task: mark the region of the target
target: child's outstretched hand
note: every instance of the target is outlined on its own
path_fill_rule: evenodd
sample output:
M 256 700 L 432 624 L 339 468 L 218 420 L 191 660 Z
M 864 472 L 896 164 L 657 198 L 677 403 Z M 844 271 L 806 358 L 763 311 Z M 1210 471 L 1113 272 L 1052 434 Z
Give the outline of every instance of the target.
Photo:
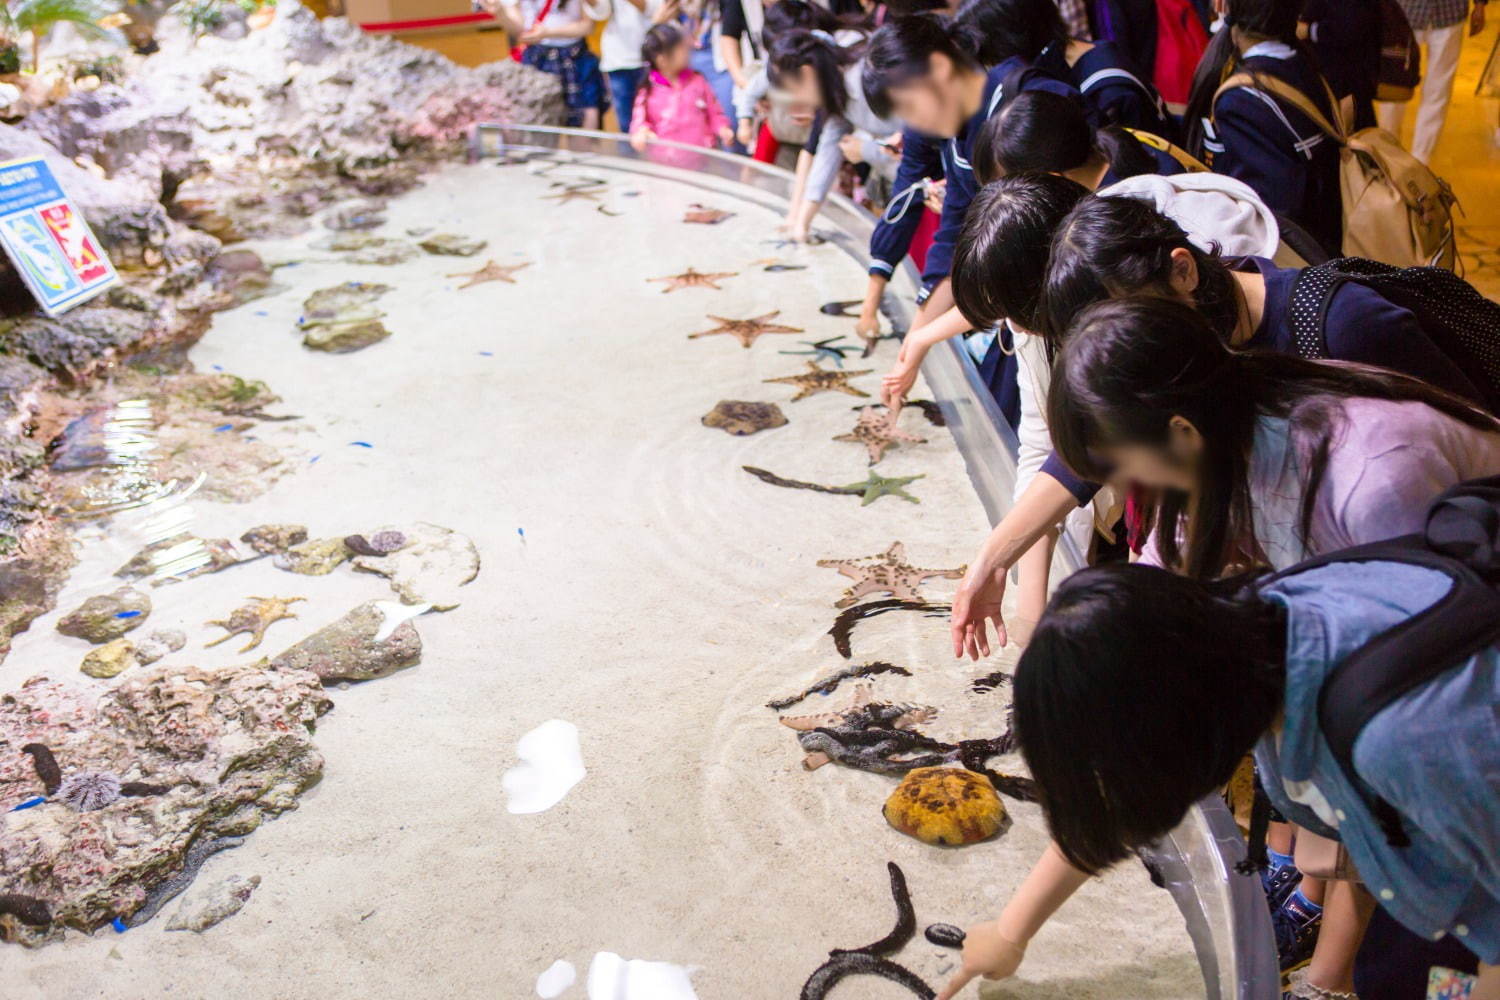
M 631 133 L 630 139 L 630 143 L 633 149 L 638 152 L 644 152 L 648 142 L 656 139 L 656 135 L 650 128 L 642 128 Z
M 750 119 L 740 119 L 738 126 L 737 138 L 740 143 L 748 148 L 753 145 L 753 121 Z
M 971 981 L 980 977 L 991 980 L 1005 979 L 1015 973 L 1024 958 L 1025 949 L 1001 935 L 996 920 L 969 927 L 963 945 L 961 969 L 937 995 L 936 1000 L 952 1000 Z
M 722 127 L 718 130 L 718 136 L 721 144 L 726 147 L 731 146 L 735 140 L 736 136 L 735 131 L 726 125 Z

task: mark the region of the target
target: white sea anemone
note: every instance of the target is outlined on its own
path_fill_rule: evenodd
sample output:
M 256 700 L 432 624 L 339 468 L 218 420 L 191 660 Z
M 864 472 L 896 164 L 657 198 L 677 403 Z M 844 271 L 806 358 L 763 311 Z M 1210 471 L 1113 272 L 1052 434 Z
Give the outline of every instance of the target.
M 63 780 L 54 797 L 76 811 L 94 811 L 115 802 L 121 795 L 121 782 L 116 775 L 105 772 L 81 772 L 70 775 Z

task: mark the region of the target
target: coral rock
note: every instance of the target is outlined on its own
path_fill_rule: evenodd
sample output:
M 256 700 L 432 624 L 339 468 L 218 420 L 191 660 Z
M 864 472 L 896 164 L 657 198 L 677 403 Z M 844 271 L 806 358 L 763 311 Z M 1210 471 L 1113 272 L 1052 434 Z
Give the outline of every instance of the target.
M 142 665 L 148 665 L 184 648 L 187 640 L 184 632 L 173 629 L 153 631 L 147 638 L 135 640 L 134 645 L 135 658 Z
M 62 938 L 65 927 L 91 931 L 140 908 L 149 892 L 180 874 L 193 842 L 251 831 L 263 817 L 295 807 L 298 796 L 318 778 L 324 762 L 308 736 L 314 721 L 332 706 L 311 673 L 243 665 L 212 670 L 167 666 L 135 671 L 95 700 L 70 685 L 36 677 L 0 699 L 0 745 L 19 746 L 36 740 L 52 748 L 68 772 L 108 772 L 124 779 L 172 786 L 170 793 L 121 799 L 104 810 L 80 813 L 53 804 L 8 814 L 0 835 L 0 891 L 47 900 L 54 919 L 48 928 L 26 927 L 0 914 L 0 937 L 33 946 Z M 36 794 L 37 778 L 30 756 L 0 753 L 0 812 Z
M 241 535 L 240 540 L 260 555 L 274 555 L 307 541 L 308 533 L 305 526 L 298 524 L 266 524 L 253 527 Z
M 1006 812 L 991 782 L 983 775 L 965 769 L 946 767 L 928 767 L 911 770 L 887 800 L 883 812 L 892 828 L 932 845 L 961 846 L 985 840 L 1000 830 L 1006 819 Z
M 385 528 L 381 531 L 400 531 L 408 541 L 405 546 L 385 556 L 357 556 L 354 560 L 354 569 L 386 577 L 403 602 L 410 604 L 431 603 L 436 610 L 448 610 L 459 605 L 462 596 L 460 588 L 478 575 L 480 564 L 478 552 L 468 537 L 441 526 L 420 522 L 401 529 Z
M 350 558 L 351 554 L 343 540 L 338 538 L 327 538 L 310 540 L 290 547 L 274 556 L 274 562 L 278 569 L 309 576 L 325 575 Z
M 360 605 L 338 620 L 319 630 L 274 658 L 270 665 L 277 669 L 308 671 L 316 674 L 325 682 L 345 680 L 366 680 L 385 676 L 397 670 L 414 664 L 420 659 L 422 648 L 420 636 L 411 624 L 403 621 L 392 630 L 386 630 L 387 612 L 382 606 L 391 603 L 370 601 Z M 382 631 L 390 632 L 381 639 Z
M 187 930 L 199 933 L 223 921 L 241 910 L 261 881 L 260 876 L 254 875 L 247 878 L 236 875 L 231 875 L 201 890 L 193 890 L 164 928 L 169 931 Z
M 150 579 L 153 587 L 223 570 L 244 561 L 236 547 L 228 539 L 205 539 L 184 533 L 154 543 L 144 548 L 113 575 L 127 579 Z
M 97 645 L 120 637 L 144 624 L 152 609 L 151 599 L 145 594 L 131 587 L 122 587 L 110 594 L 91 597 L 57 623 L 56 630 L 65 635 L 82 638 Z
M 103 679 L 114 677 L 140 663 L 135 646 L 130 640 L 121 638 L 111 641 L 92 650 L 84 657 L 80 668 L 83 673 L 91 677 Z
M 392 530 L 382 530 L 374 533 L 368 537 L 361 535 L 346 536 L 344 540 L 347 547 L 357 555 L 370 556 L 384 556 L 399 549 L 405 545 L 407 540 L 403 532 Z
M 777 405 L 773 403 L 727 400 L 722 400 L 702 420 L 703 425 L 722 429 L 733 436 L 746 436 L 762 430 L 780 427 L 787 424 L 788 420 Z
M 336 324 L 323 324 L 308 330 L 304 335 L 303 345 L 309 349 L 332 353 L 351 353 L 388 339 L 392 332 L 377 318 L 352 323 Z
M 439 233 L 422 239 L 419 244 L 422 249 L 433 255 L 473 256 L 487 247 L 487 240 L 470 238 L 455 234 Z

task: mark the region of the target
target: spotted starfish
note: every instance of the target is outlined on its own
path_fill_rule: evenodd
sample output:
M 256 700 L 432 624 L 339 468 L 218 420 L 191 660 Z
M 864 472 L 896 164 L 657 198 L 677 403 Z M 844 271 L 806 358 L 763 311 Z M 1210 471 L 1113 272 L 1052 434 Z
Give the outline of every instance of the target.
M 828 391 L 839 391 L 852 396 L 868 398 L 869 394 L 848 384 L 848 379 L 872 373 L 874 370 L 846 371 L 834 371 L 822 369 L 813 359 L 807 362 L 809 371 L 804 374 L 767 379 L 763 382 L 796 385 L 800 390 L 793 396 L 791 401 L 795 402 L 817 393 Z
M 250 602 L 233 611 L 227 619 L 210 621 L 205 624 L 221 627 L 226 630 L 226 634 L 218 639 L 206 644 L 205 648 L 210 648 L 226 641 L 238 634 L 247 633 L 251 635 L 251 639 L 239 652 L 243 653 L 256 648 L 261 642 L 268 627 L 276 621 L 299 617 L 289 611 L 290 604 L 307 599 L 301 597 L 279 598 L 252 597 Z
M 874 556 L 839 560 L 830 559 L 817 561 L 818 567 L 834 569 L 855 582 L 833 606 L 840 608 L 849 607 L 868 594 L 877 593 L 889 593 L 894 599 L 911 603 L 921 603 L 924 599 L 917 588 L 928 578 L 961 579 L 967 567 L 952 569 L 926 569 L 914 567 L 907 562 L 904 544 L 897 541 L 885 552 Z
M 863 444 L 867 449 L 870 466 L 880 462 L 889 448 L 897 446 L 898 442 L 926 443 L 926 439 L 901 431 L 895 426 L 900 412 L 893 412 L 875 407 L 862 407 L 855 427 L 852 432 L 834 437 L 834 441 L 844 441 Z
M 685 214 L 683 219 L 684 223 L 692 223 L 710 225 L 717 224 L 733 216 L 735 213 L 709 207 L 698 204 L 694 204 Z
M 688 339 L 695 339 L 718 334 L 726 334 L 736 337 L 747 350 L 760 335 L 770 333 L 802 333 L 802 329 L 777 324 L 769 322 L 780 315 L 778 310 L 753 318 L 736 320 L 710 314 L 708 318 L 720 323 L 717 328 L 688 335 Z
M 508 283 L 517 283 L 511 275 L 515 272 L 530 266 L 530 262 L 507 266 L 499 265 L 495 260 L 489 260 L 481 269 L 471 272 L 464 272 L 449 274 L 449 278 L 466 277 L 467 281 L 459 286 L 460 290 L 491 281 L 502 281 Z
M 919 475 L 904 477 L 883 477 L 871 470 L 863 482 L 849 484 L 841 489 L 862 495 L 861 506 L 868 506 L 880 497 L 888 495 L 896 496 L 913 503 L 920 503 L 919 499 L 906 492 L 904 487 L 925 476 Z
M 839 368 L 843 369 L 843 359 L 847 353 L 852 353 L 859 349 L 849 345 L 842 345 L 837 342 L 843 340 L 843 334 L 815 342 L 801 342 L 812 349 L 805 351 L 780 351 L 779 354 L 792 355 L 813 356 L 817 359 L 821 360 L 825 359 L 831 361 Z
M 728 277 L 737 276 L 738 272 L 706 273 L 697 272 L 694 268 L 689 267 L 682 274 L 647 279 L 648 282 L 657 282 L 666 283 L 662 294 L 670 293 L 682 288 L 703 287 L 720 290 L 720 286 L 717 281 Z
M 604 188 L 568 188 L 558 193 L 542 196 L 547 200 L 554 200 L 561 204 L 576 200 L 584 200 L 597 202 Z

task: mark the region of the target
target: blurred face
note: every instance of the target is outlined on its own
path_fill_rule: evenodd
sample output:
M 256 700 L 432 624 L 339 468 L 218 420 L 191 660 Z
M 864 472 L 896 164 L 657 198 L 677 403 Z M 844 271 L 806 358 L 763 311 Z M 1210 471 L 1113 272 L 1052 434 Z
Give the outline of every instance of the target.
M 803 65 L 793 74 L 782 74 L 780 81 L 780 89 L 793 105 L 812 108 L 819 108 L 823 106 L 823 98 L 815 70 L 811 65 Z
M 945 55 L 933 54 L 928 75 L 914 78 L 899 86 L 890 88 L 889 92 L 895 116 L 917 131 L 944 138 L 956 137 L 968 117 L 962 103 L 957 68 Z
M 673 77 L 688 67 L 691 55 L 688 41 L 684 38 L 677 45 L 663 53 L 658 59 L 656 68 L 666 76 Z
M 1121 443 L 1100 448 L 1100 453 L 1114 468 L 1117 476 L 1137 482 L 1146 487 L 1170 489 L 1191 493 L 1197 489 L 1204 440 L 1194 425 L 1184 417 L 1174 415 L 1169 423 L 1167 441 L 1163 444 Z

